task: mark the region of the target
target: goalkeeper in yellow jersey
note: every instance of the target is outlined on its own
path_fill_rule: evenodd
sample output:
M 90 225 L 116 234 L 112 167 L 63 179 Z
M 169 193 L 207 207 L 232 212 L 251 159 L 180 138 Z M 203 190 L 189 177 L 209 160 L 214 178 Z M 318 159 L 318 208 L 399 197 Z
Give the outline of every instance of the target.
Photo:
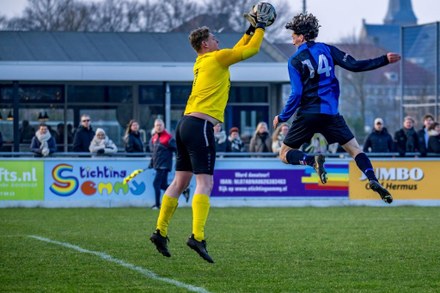
M 204 230 L 210 207 L 210 196 L 213 185 L 213 173 L 216 156 L 213 126 L 223 121 L 225 108 L 229 97 L 230 81 L 229 66 L 256 55 L 259 51 L 269 19 L 269 6 L 265 3 L 258 3 L 256 9 L 256 26 L 251 25 L 244 35 L 232 49 L 219 49 L 219 42 L 207 27 L 198 28 L 190 33 L 189 40 L 192 46 L 197 53 L 197 58 L 193 68 L 194 78 L 191 92 L 184 113 L 176 128 L 176 139 L 177 149 L 175 178 L 165 192 L 157 222 L 156 231 L 151 235 L 150 239 L 161 254 L 167 257 L 171 256 L 167 243 L 168 226 L 178 204 L 178 198 L 189 184 L 194 173 L 196 177 L 196 187 L 192 202 L 193 221 L 192 226 L 192 234 L 187 241 L 187 245 L 194 250 L 204 259 L 210 263 L 214 262 L 207 252 Z

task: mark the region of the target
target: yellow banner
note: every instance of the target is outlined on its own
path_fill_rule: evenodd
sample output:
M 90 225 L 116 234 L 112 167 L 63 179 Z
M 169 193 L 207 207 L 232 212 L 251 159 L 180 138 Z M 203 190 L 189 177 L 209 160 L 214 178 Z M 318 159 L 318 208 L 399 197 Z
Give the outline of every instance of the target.
M 440 199 L 440 161 L 427 161 L 383 160 L 372 161 L 376 176 L 381 184 L 390 192 L 395 200 L 409 200 L 432 199 Z M 369 189 L 368 180 L 362 172 L 358 168 L 354 161 L 350 161 L 349 170 L 349 198 L 355 200 L 380 199 L 379 195 Z

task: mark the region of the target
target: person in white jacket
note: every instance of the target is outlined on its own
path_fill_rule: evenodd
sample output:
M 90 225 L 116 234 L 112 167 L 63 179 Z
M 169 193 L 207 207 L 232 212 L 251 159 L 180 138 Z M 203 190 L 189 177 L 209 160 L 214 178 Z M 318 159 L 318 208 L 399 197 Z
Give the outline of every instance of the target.
M 108 138 L 105 132 L 102 128 L 98 128 L 95 133 L 95 135 L 89 147 L 90 152 L 93 154 L 101 155 L 106 154 L 113 154 L 117 152 L 118 150 L 117 146 L 113 143 L 113 141 Z

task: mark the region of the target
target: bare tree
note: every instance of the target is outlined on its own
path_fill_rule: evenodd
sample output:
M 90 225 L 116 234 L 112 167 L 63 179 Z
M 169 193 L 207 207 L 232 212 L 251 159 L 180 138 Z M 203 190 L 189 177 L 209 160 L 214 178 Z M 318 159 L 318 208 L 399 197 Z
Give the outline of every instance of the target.
M 211 17 L 218 18 L 218 23 L 226 23 L 230 29 L 241 33 L 247 25 L 246 21 L 243 17 L 243 13 L 248 12 L 256 2 L 255 0 L 245 0 L 241 1 L 231 0 L 204 0 L 202 5 L 196 0 L 110 0 L 85 2 L 77 0 L 28 0 L 28 5 L 23 12 L 23 16 L 11 19 L 0 18 L 0 26 L 14 30 L 69 31 L 139 31 L 166 32 L 174 29 L 202 14 L 207 14 Z M 290 17 L 290 7 L 287 0 L 274 0 L 278 15 L 276 22 L 269 28 L 266 37 L 272 40 L 276 39 L 279 34 L 285 33 L 284 25 Z
M 159 6 L 162 13 L 163 19 L 161 23 L 166 32 L 170 30 L 179 26 L 184 22 L 189 20 L 200 14 L 201 10 L 199 5 L 195 2 L 191 0 L 163 0 L 159 2 Z
M 140 11 L 139 28 L 141 31 L 158 32 L 170 30 L 163 25 L 163 19 L 162 10 L 161 6 L 157 5 L 157 1 L 153 0 L 145 0 L 140 6 Z
M 230 26 L 237 32 L 241 32 L 246 28 L 248 24 L 242 14 L 249 12 L 250 10 L 258 1 L 252 0 L 245 0 L 241 1 L 231 0 L 205 0 L 204 12 L 219 17 L 226 15 L 229 17 L 228 21 Z M 285 41 L 286 33 L 284 28 L 287 20 L 292 18 L 292 11 L 290 4 L 287 0 L 276 0 L 271 2 L 274 6 L 277 13 L 277 20 L 267 29 L 268 33 L 264 36 L 270 40 L 280 40 Z
M 228 19 L 225 19 L 224 22 L 229 24 L 235 31 L 242 31 L 247 25 L 247 21 L 243 18 L 243 13 L 248 12 L 251 8 L 256 2 L 253 0 L 245 0 L 241 1 L 231 0 L 205 0 L 204 11 L 205 12 L 217 17 L 223 17 L 228 16 Z
M 141 14 L 141 6 L 138 2 L 125 0 L 106 0 L 103 2 L 92 3 L 89 8 L 92 16 L 91 23 L 91 31 L 108 31 L 112 32 L 119 31 L 132 31 L 139 30 Z
M 28 0 L 28 6 L 24 9 L 22 17 L 17 17 L 10 19 L 7 23 L 6 28 L 13 30 L 25 30 L 48 31 L 55 31 L 68 30 L 72 31 L 85 30 L 89 21 L 89 15 L 87 5 L 73 0 Z
M 7 23 L 7 19 L 6 16 L 2 15 L 0 15 L 0 29 L 6 28 L 8 21 Z

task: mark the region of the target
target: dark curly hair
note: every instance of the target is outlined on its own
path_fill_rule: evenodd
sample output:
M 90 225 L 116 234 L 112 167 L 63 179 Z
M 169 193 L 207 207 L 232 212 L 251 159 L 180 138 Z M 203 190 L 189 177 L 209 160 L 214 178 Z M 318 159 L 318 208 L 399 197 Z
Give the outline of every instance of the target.
M 197 53 L 201 49 L 202 43 L 202 42 L 207 40 L 209 38 L 210 34 L 210 30 L 208 27 L 204 26 L 191 31 L 191 32 L 189 36 L 189 40 L 191 44 L 191 45 Z
M 319 27 L 321 27 L 317 18 L 313 14 L 309 13 L 301 13 L 293 17 L 292 21 L 288 22 L 285 27 L 291 30 L 296 34 L 302 34 L 307 41 L 315 39 L 318 35 L 319 31 Z

